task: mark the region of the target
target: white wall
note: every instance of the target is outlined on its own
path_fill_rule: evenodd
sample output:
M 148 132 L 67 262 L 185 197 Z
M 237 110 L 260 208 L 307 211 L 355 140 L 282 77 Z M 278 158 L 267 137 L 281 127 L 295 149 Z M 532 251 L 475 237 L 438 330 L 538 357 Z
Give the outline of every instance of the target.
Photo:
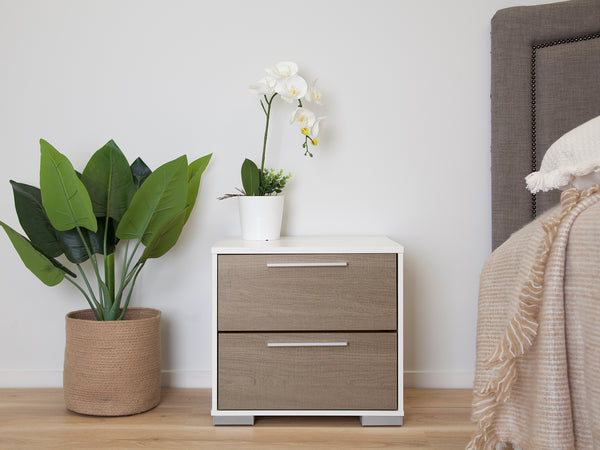
M 240 234 L 236 201 L 218 202 L 215 197 L 240 185 L 239 168 L 244 157 L 259 159 L 264 122 L 256 97 L 247 92 L 247 85 L 262 76 L 262 69 L 280 60 L 295 60 L 306 77 L 318 76 L 328 117 L 313 160 L 303 157 L 298 134 L 286 122 L 291 106 L 280 101 L 275 105 L 267 164 L 294 173 L 287 192 L 285 235 L 387 235 L 406 246 L 405 363 L 408 386 L 469 387 L 473 376 L 478 278 L 481 267 L 490 250 L 489 62 L 489 22 L 495 10 L 518 4 L 537 4 L 543 1 L 473 0 L 444 1 L 343 0 L 291 2 L 276 0 L 167 1 L 119 0 L 0 0 L 0 181 L 0 218 L 18 228 L 9 178 L 38 185 L 39 137 L 50 141 L 82 170 L 91 153 L 113 137 L 130 160 L 140 155 L 153 168 L 185 152 L 191 159 L 213 151 L 214 157 L 204 176 L 196 209 L 177 247 L 164 257 L 147 264 L 139 280 L 134 304 L 162 309 L 165 381 L 170 386 L 210 386 L 210 247 L 217 239 Z M 20 262 L 6 237 L 0 237 L 0 281 L 4 291 L 0 305 L 0 386 L 60 386 L 64 344 L 64 314 L 86 304 L 68 284 L 45 288 Z

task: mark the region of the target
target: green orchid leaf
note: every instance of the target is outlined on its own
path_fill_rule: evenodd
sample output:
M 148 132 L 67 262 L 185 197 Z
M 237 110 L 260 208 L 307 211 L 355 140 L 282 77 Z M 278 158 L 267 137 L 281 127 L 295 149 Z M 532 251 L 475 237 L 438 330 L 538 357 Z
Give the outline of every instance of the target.
M 150 258 L 157 258 L 163 255 L 175 245 L 182 231 L 188 213 L 189 207 L 188 207 L 171 217 L 165 220 L 156 231 L 147 245 L 139 261 L 143 263 Z
M 245 159 L 242 165 L 241 170 L 241 174 L 242 184 L 247 196 L 254 196 L 259 195 L 259 191 L 260 177 L 259 170 L 255 163 L 249 159 Z
M 63 252 L 55 231 L 50 222 L 43 207 L 39 188 L 10 180 L 13 190 L 15 206 L 19 221 L 22 227 L 32 244 L 43 253 L 50 258 L 60 256 Z
M 117 229 L 116 236 L 120 239 L 140 239 L 145 246 L 149 243 L 163 221 L 179 212 L 185 208 L 187 195 L 187 159 L 184 155 L 157 168 L 144 182 L 135 194 Z
M 134 179 L 126 158 L 114 141 L 110 141 L 94 153 L 83 171 L 82 180 L 89 194 L 96 217 L 110 217 L 118 222 L 126 210 L 135 191 Z
M 133 176 L 134 180 L 135 189 L 137 190 L 152 172 L 148 166 L 138 157 L 132 164 L 130 167 L 131 172 Z
M 187 204 L 186 202 L 187 210 L 185 220 L 186 223 L 196 202 L 200 184 L 201 177 L 212 157 L 212 153 L 191 162 L 188 169 Z
M 45 284 L 49 286 L 54 286 L 60 283 L 64 277 L 64 272 L 57 267 L 52 261 L 34 247 L 31 242 L 7 225 L 0 221 L 0 225 L 5 231 L 10 240 L 26 267 L 38 278 Z
M 93 231 L 97 231 L 97 222 L 92 208 L 92 204 L 88 193 L 72 166 L 69 160 L 43 139 L 40 140 L 41 150 L 40 175 L 40 184 L 42 203 L 50 221 L 54 228 L 60 231 L 66 231 L 79 226 Z

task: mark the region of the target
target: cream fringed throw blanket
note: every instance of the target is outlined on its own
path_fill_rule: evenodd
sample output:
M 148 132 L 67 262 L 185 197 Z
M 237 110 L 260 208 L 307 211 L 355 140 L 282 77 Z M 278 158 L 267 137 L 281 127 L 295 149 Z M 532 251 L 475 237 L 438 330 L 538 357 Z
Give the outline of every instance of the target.
M 600 185 L 585 191 L 570 189 L 562 193 L 560 205 L 516 233 L 492 254 L 484 266 L 480 287 L 477 336 L 477 356 L 472 419 L 478 423 L 478 430 L 468 449 L 492 449 L 502 443 L 510 443 L 525 449 L 600 449 Z

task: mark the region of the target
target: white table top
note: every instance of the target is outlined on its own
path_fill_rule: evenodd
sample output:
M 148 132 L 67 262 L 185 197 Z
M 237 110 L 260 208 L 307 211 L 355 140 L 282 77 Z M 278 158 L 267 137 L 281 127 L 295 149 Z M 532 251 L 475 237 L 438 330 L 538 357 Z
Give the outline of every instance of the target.
M 404 247 L 392 240 L 384 236 L 283 236 L 279 239 L 268 241 L 247 241 L 240 238 L 225 239 L 215 243 L 212 249 L 212 254 L 246 254 L 269 253 L 400 253 L 404 253 Z

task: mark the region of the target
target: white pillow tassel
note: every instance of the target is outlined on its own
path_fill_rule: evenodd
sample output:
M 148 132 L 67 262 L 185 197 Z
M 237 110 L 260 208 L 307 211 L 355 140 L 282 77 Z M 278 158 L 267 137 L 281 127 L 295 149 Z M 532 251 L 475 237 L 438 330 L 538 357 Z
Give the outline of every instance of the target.
M 546 173 L 538 172 L 534 172 L 526 176 L 525 180 L 526 180 L 528 190 L 534 194 L 541 191 L 545 192 L 554 189 L 560 189 L 569 185 L 571 178 L 571 176 L 568 170 L 556 170 Z

